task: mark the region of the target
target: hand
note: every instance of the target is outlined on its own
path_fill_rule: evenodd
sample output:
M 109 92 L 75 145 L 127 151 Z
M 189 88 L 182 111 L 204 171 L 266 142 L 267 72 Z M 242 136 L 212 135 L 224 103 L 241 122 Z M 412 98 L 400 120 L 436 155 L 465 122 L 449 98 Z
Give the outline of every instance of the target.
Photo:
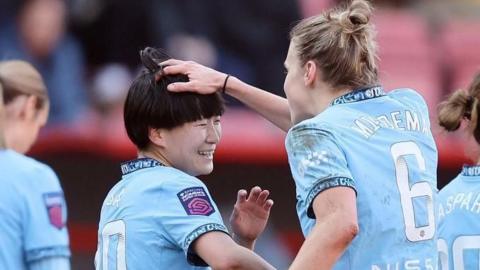
M 237 200 L 230 218 L 230 222 L 234 235 L 234 239 L 239 241 L 241 245 L 245 244 L 253 248 L 253 244 L 257 237 L 262 233 L 266 226 L 269 216 L 271 208 L 273 205 L 273 200 L 267 199 L 269 195 L 269 190 L 263 190 L 257 186 L 252 188 L 247 199 L 247 191 L 242 189 L 238 191 Z
M 168 84 L 168 90 L 174 92 L 186 92 L 184 91 L 195 92 L 201 94 L 211 94 L 223 88 L 224 83 L 227 75 L 218 71 L 191 61 L 183 61 L 174 59 L 170 59 L 161 63 L 160 65 L 164 66 L 163 71 L 166 75 L 181 74 L 188 75 L 189 82 L 182 83 L 180 82 Z

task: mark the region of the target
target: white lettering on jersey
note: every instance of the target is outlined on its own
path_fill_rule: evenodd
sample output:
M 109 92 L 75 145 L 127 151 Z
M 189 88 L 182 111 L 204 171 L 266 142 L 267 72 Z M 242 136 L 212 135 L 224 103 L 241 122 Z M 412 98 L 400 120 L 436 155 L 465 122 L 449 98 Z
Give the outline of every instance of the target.
M 361 134 L 367 139 L 374 135 L 380 128 L 385 128 L 398 130 L 403 131 L 413 131 L 417 132 L 428 133 L 429 129 L 429 126 L 427 126 L 427 120 L 423 117 L 419 117 L 419 114 L 414 111 L 407 110 L 403 111 L 394 111 L 386 114 L 375 117 L 366 116 L 362 116 L 354 120 L 352 128 Z
M 105 203 L 106 206 L 111 206 L 118 207 L 123 195 L 125 191 L 125 188 L 123 188 L 119 193 L 110 195 L 106 198 Z

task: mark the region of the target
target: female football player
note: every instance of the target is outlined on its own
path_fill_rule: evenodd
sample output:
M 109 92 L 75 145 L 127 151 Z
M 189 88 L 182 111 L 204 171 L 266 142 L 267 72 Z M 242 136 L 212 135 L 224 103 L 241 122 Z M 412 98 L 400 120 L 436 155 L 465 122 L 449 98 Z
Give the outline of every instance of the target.
M 119 269 L 179 269 L 274 269 L 269 264 L 253 252 L 255 240 L 265 227 L 273 201 L 268 199 L 269 191 L 253 187 L 248 197 L 245 190 L 239 191 L 231 221 L 233 236 L 229 235 L 216 205 L 204 183 L 195 176 L 210 174 L 213 169 L 213 157 L 221 136 L 220 118 L 224 109 L 224 102 L 219 94 L 202 95 L 194 93 L 173 93 L 166 90 L 167 84 L 175 82 L 185 82 L 189 79 L 183 75 L 163 75 L 159 62 L 166 59 L 165 55 L 153 48 L 147 48 L 140 53 L 145 68 L 142 74 L 133 81 L 128 93 L 124 109 L 124 120 L 128 136 L 138 149 L 138 159 L 121 164 L 122 178 L 110 191 L 102 205 L 98 236 L 98 247 L 96 257 L 96 269 L 108 270 L 112 267 Z
M 399 89 L 386 93 L 379 83 L 373 25 L 371 21 L 372 7 L 367 0 L 354 0 L 347 5 L 303 20 L 292 29 L 289 49 L 285 62 L 286 76 L 284 84 L 286 99 L 246 84 L 234 77 L 191 62 L 172 60 L 163 63 L 167 74 L 186 74 L 190 81 L 171 83 L 167 89 L 175 92 L 190 91 L 207 94 L 222 91 L 238 99 L 283 130 L 288 131 L 285 144 L 291 171 L 296 184 L 297 212 L 306 239 L 290 269 L 397 269 L 404 268 L 433 269 L 437 261 L 435 238 L 435 223 L 434 204 L 436 185 L 437 151 L 430 129 L 427 107 L 422 97 L 412 89 Z

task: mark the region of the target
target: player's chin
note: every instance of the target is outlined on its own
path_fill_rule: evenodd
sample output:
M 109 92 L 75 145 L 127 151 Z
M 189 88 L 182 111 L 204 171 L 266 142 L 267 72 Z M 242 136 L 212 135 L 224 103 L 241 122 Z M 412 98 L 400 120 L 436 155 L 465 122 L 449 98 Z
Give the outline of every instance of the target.
M 211 161 L 209 162 L 202 162 L 201 164 L 197 164 L 197 165 L 195 169 L 195 175 L 206 175 L 210 174 L 213 170 L 213 162 Z
M 203 166 L 202 170 L 202 174 L 205 175 L 210 174 L 213 170 L 214 166 L 213 165 L 213 161 L 212 161 L 210 162 L 209 162 Z

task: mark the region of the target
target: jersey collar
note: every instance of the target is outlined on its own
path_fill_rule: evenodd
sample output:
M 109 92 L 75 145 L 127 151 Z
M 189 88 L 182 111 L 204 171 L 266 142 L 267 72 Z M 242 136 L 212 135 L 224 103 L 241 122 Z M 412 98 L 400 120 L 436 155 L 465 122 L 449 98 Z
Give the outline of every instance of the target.
M 137 159 L 128 161 L 122 163 L 121 166 L 122 175 L 125 175 L 142 169 L 155 167 L 158 166 L 165 166 L 165 165 L 158 161 L 154 159 L 148 158 L 141 158 Z
M 464 165 L 462 171 L 462 175 L 465 176 L 480 176 L 480 165 Z
M 331 104 L 332 106 L 334 105 L 350 103 L 366 100 L 375 98 L 380 97 L 385 95 L 385 93 L 382 86 L 378 85 L 373 85 L 375 86 L 365 86 L 367 87 L 358 88 L 352 91 L 333 100 Z

